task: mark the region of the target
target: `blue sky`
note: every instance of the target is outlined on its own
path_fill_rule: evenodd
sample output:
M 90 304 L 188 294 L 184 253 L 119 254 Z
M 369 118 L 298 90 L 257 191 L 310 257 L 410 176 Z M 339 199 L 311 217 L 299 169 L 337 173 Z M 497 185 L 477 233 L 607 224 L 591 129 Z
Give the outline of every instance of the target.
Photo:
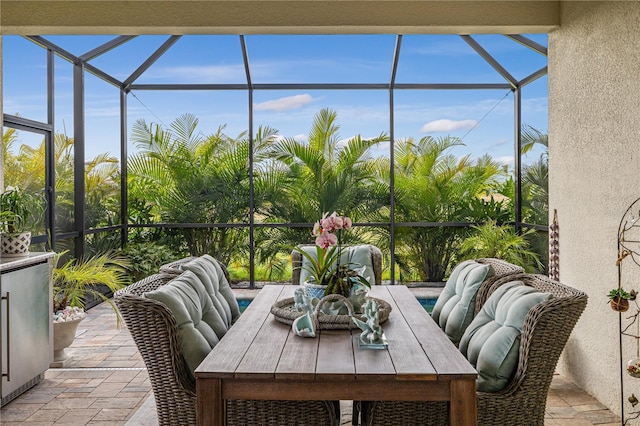
M 253 83 L 389 83 L 395 43 L 395 35 L 307 36 L 247 35 L 246 41 Z M 513 162 L 513 94 L 507 90 L 397 90 L 394 95 L 395 138 L 454 135 L 462 138 L 466 146 L 457 148 L 454 154 L 478 157 L 486 153 L 509 164 Z M 281 135 L 306 140 L 314 116 L 322 107 L 337 110 L 341 137 L 346 139 L 357 134 L 370 138 L 389 131 L 389 94 L 387 90 L 255 90 L 254 95 L 254 126 L 268 125 L 279 130 Z M 248 96 L 246 91 L 141 91 L 133 91 L 128 98 L 128 127 L 139 118 L 168 125 L 181 114 L 191 112 L 200 118 L 200 130 L 204 133 L 213 133 L 223 124 L 228 135 L 236 136 L 248 128 Z M 505 83 L 503 79 L 458 36 L 404 35 L 396 78 L 397 83 Z M 184 36 L 135 83 L 246 83 L 238 36 Z M 46 120 L 46 50 L 18 36 L 3 36 L 3 93 L 4 112 L 42 121 Z M 87 156 L 108 152 L 117 157 L 119 153 L 119 94 L 117 89 L 91 75 L 86 75 L 86 110 Z M 546 65 L 545 57 L 501 35 L 473 35 L 475 39 L 515 77 L 521 79 Z M 156 49 L 166 40 L 168 36 L 140 36 L 90 62 L 119 80 L 124 80 Z M 73 133 L 72 99 L 72 65 L 58 57 L 55 62 L 56 132 Z M 547 80 L 546 76 L 523 88 L 523 122 L 547 132 Z M 46 37 L 77 56 L 109 40 L 115 36 L 52 36 Z M 42 139 L 21 132 L 21 142 L 33 145 Z M 547 46 L 547 35 L 527 35 L 540 44 Z M 374 155 L 386 155 L 389 150 L 388 144 L 374 149 Z M 536 160 L 541 150 L 528 154 L 525 162 Z

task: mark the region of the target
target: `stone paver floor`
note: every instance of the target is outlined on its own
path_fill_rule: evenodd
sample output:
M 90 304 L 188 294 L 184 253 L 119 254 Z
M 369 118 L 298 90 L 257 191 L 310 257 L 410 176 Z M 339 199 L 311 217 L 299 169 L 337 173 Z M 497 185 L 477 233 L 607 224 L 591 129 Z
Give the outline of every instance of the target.
M 47 370 L 44 381 L 0 409 L 0 424 L 7 426 L 28 424 L 44 426 L 55 425 L 137 426 L 157 424 L 153 404 L 144 403 L 151 394 L 151 387 L 144 364 L 129 333 L 126 328 L 117 329 L 115 317 L 109 306 L 104 303 L 89 310 L 87 318 L 80 324 L 75 342 L 67 351 L 72 357 L 65 367 Z M 547 402 L 545 426 L 619 425 L 621 420 L 595 399 L 561 376 L 557 375 L 553 379 Z M 351 424 L 350 408 L 347 404 L 343 409 L 342 424 Z

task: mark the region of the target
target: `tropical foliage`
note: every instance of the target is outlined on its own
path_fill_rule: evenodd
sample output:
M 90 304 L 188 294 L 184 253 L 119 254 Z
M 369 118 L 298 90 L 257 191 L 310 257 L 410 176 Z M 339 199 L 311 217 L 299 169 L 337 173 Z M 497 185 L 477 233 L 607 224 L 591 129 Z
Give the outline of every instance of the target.
M 62 262 L 62 258 L 66 255 L 65 251 L 56 255 L 53 273 L 53 312 L 64 310 L 67 306 L 84 308 L 87 296 L 106 301 L 117 314 L 117 308 L 113 301 L 107 297 L 99 290 L 99 286 L 106 286 L 111 292 L 115 292 L 128 284 L 129 280 L 126 271 L 130 265 L 127 259 L 111 253 L 107 253 L 78 260 L 72 259 Z M 121 319 L 118 314 L 118 322 Z
M 388 157 L 374 157 L 371 149 L 390 140 L 384 133 L 370 139 L 358 135 L 345 139 L 340 136 L 337 112 L 324 108 L 315 115 L 306 140 L 281 135 L 274 129 L 263 126 L 253 135 L 242 133 L 234 138 L 226 134 L 224 125 L 209 135 L 199 131 L 199 119 L 190 113 L 179 116 L 168 126 L 138 120 L 133 126 L 131 140 L 138 150 L 128 158 L 128 222 L 137 226 L 129 229 L 129 255 L 141 266 L 138 275 L 173 257 L 208 253 L 231 266 L 232 274 L 249 269 L 250 245 L 255 247 L 257 279 L 288 279 L 291 246 L 312 242 L 311 224 L 324 212 L 338 211 L 351 217 L 356 224 L 379 223 L 371 226 L 355 226 L 345 239 L 344 244 L 371 243 L 390 253 L 390 236 L 387 224 L 391 217 L 390 180 L 394 179 L 395 262 L 399 266 L 401 280 L 438 281 L 446 276 L 449 266 L 460 260 L 464 248 L 468 255 L 481 253 L 484 226 L 467 226 L 487 223 L 500 229 L 514 220 L 515 183 L 507 167 L 487 155 L 476 159 L 458 153 L 465 150 L 461 140 L 450 137 L 395 140 L 393 168 Z M 105 152 L 85 161 L 86 228 L 95 228 L 120 223 L 120 176 L 118 159 Z M 45 190 L 45 143 L 32 147 L 18 144 L 18 135 L 14 129 L 6 129 L 3 135 L 5 183 L 33 193 Z M 54 136 L 55 176 L 55 220 L 57 233 L 74 230 L 74 139 L 60 134 Z M 523 167 L 522 205 L 524 222 L 545 225 L 548 219 L 548 164 L 546 150 L 537 160 Z M 520 235 L 503 234 L 494 254 L 505 258 L 518 248 L 508 243 L 512 237 L 525 238 L 544 261 L 546 239 L 527 231 Z M 121 244 L 117 233 L 98 233 L 87 236 L 91 254 L 100 254 Z M 547 135 L 525 124 L 523 131 L 523 155 L 530 152 L 534 145 L 548 146 Z M 252 220 L 258 225 L 251 234 L 247 227 Z M 250 218 L 252 195 L 254 216 Z M 163 227 L 144 227 L 159 224 Z
M 255 193 L 259 195 L 255 211 L 266 222 L 301 223 L 311 224 L 325 212 L 339 211 L 357 221 L 374 219 L 389 203 L 389 182 L 379 180 L 376 162 L 371 158 L 370 149 L 377 144 L 390 140 L 385 133 L 369 140 L 357 135 L 344 141 L 340 138 L 336 112 L 329 109 L 323 109 L 314 118 L 307 143 L 291 138 L 275 139 L 267 152 L 267 157 L 274 160 L 263 160 Z M 303 243 L 311 243 L 314 237 L 308 228 L 276 228 L 262 228 L 258 240 L 258 260 L 263 262 L 277 257 L 277 253 L 290 252 L 290 247 Z M 343 242 L 347 244 L 362 240 L 362 233 L 355 229 Z M 274 267 L 281 271 L 290 260 L 281 257 L 282 261 Z
M 421 281 L 439 281 L 444 278 L 449 264 L 453 261 L 462 240 L 468 232 L 467 228 L 438 225 L 442 222 L 468 222 L 478 218 L 480 210 L 492 210 L 500 216 L 504 214 L 503 205 L 487 195 L 495 192 L 500 178 L 504 173 L 502 166 L 487 156 L 474 161 L 468 156 L 459 158 L 448 152 L 454 147 L 463 145 L 458 138 L 448 137 L 435 139 L 429 136 L 416 141 L 412 139 L 401 140 L 397 145 L 395 157 L 396 201 L 395 218 L 396 222 L 427 222 L 435 225 L 424 227 L 399 227 L 397 232 L 399 264 L 406 272 L 419 271 Z
M 232 252 L 246 245 L 244 232 L 230 227 L 204 228 L 196 226 L 208 223 L 230 224 L 249 223 L 249 141 L 244 134 L 237 139 L 230 138 L 222 132 L 222 127 L 214 134 L 206 136 L 197 131 L 198 119 L 191 114 L 184 114 L 171 123 L 170 129 L 164 129 L 158 124 L 148 124 L 143 120 L 139 120 L 133 125 L 132 138 L 140 151 L 129 160 L 129 174 L 128 179 L 131 213 L 133 223 L 143 217 L 159 222 L 187 224 L 196 224 L 195 227 L 177 229 L 173 234 L 182 237 L 185 245 L 184 249 L 194 255 L 210 254 L 227 264 L 230 260 Z
M 519 265 L 530 271 L 540 270 L 542 266 L 538 254 L 534 252 L 530 249 L 530 244 L 527 238 L 536 231 L 530 230 L 518 234 L 513 226 L 503 225 L 497 225 L 495 221 L 491 220 L 480 226 L 471 226 L 476 232 L 464 240 L 460 247 L 461 252 L 471 258 L 498 258 L 514 264 Z
M 120 198 L 120 177 L 118 168 L 119 160 L 105 152 L 85 162 L 85 224 L 88 229 L 119 222 Z M 36 148 L 23 144 L 16 150 L 17 134 L 14 129 L 7 129 L 3 136 L 4 164 L 4 182 L 6 186 L 16 186 L 26 193 L 43 194 L 45 187 L 45 152 L 46 148 L 44 139 Z M 55 134 L 54 139 L 55 211 L 56 229 L 64 233 L 73 229 L 74 195 L 74 139 L 62 134 Z M 42 225 L 37 232 L 44 233 Z
M 8 187 L 5 191 L 0 194 L 0 231 L 4 231 L 10 233 L 30 232 L 36 229 L 42 223 L 42 213 L 44 209 L 44 198 L 36 194 L 29 193 L 22 191 L 18 188 Z

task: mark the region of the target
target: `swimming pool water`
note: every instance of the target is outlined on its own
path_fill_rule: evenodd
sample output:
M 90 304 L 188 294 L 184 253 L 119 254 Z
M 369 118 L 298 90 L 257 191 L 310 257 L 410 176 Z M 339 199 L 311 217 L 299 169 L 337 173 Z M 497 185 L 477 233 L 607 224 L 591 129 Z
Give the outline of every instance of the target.
M 436 302 L 436 298 L 419 298 L 417 299 L 427 312 L 431 313 Z M 251 302 L 251 299 L 238 299 L 238 304 L 241 312 L 243 312 Z
M 430 315 L 435 305 L 437 299 L 435 298 L 419 298 L 417 299 L 426 311 L 427 311 Z
M 251 299 L 237 299 L 238 304 L 239 306 L 240 312 L 245 312 L 243 311 L 247 308 L 251 301 Z

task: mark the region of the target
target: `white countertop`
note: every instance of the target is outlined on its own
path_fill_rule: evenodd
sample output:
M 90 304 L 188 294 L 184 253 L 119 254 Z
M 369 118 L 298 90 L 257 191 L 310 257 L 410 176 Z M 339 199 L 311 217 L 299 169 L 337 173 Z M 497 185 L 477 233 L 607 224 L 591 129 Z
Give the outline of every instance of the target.
M 25 256 L 21 257 L 0 257 L 0 271 L 24 267 L 34 264 L 41 263 L 49 259 L 54 257 L 55 253 L 53 252 L 29 252 L 29 254 Z

